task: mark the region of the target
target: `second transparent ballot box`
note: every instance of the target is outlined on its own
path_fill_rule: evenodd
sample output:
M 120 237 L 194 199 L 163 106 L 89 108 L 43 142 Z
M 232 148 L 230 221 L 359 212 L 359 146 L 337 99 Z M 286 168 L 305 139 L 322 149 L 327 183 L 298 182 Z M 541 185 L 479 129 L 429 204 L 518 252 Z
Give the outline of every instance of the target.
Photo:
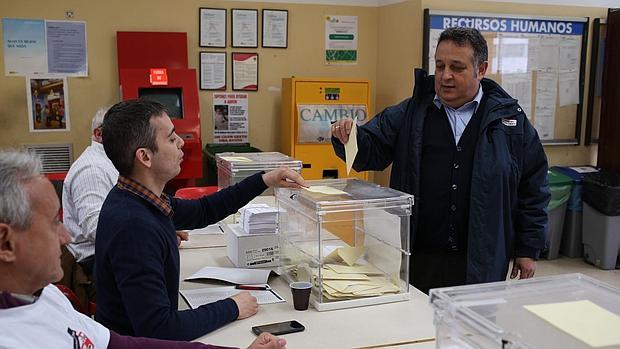
M 483 284 L 469 285 L 431 289 L 430 299 L 434 312 L 434 323 L 436 327 L 436 348 L 443 349 L 461 348 L 468 349 L 504 348 L 509 349 L 578 349 L 595 348 L 616 349 L 620 348 L 620 290 L 599 280 L 580 274 L 564 274 L 519 280 L 510 280 Z
M 267 172 L 282 167 L 287 167 L 294 171 L 300 173 L 302 168 L 302 162 L 282 153 L 276 152 L 235 153 L 234 151 L 215 154 L 218 176 L 218 188 L 222 189 L 237 183 L 250 176 L 258 172 L 263 171 Z M 263 194 L 268 195 L 273 195 L 273 190 L 268 190 Z
M 280 241 L 282 273 L 288 281 L 307 281 L 312 283 L 311 304 L 320 311 L 399 301 L 409 299 L 410 219 L 414 196 L 357 179 L 332 179 L 327 180 L 307 181 L 309 188 L 299 189 L 277 188 L 276 193 L 276 204 L 278 208 L 278 229 Z

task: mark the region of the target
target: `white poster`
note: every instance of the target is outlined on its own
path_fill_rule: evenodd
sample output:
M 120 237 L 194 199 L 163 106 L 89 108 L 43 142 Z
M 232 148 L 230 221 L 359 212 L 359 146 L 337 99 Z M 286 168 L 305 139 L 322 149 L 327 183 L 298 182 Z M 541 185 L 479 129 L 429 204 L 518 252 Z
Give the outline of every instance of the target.
M 326 64 L 356 64 L 358 59 L 357 39 L 358 33 L 358 16 L 325 16 L 325 56 Z
M 204 47 L 213 47 L 226 48 L 226 9 L 200 8 L 200 41 L 199 46 Z
M 200 89 L 205 90 L 226 90 L 226 52 L 200 52 Z
M 258 91 L 258 53 L 238 53 L 232 52 L 232 90 L 251 91 Z
M 61 76 L 88 76 L 88 70 L 86 35 L 86 23 L 75 21 L 53 21 L 12 19 L 4 18 L 3 23 L 3 37 L 5 72 L 6 76 L 32 76 L 41 75 L 48 76 L 52 75 Z
M 262 47 L 286 48 L 288 39 L 288 11 L 284 10 L 269 10 L 265 9 L 263 12 Z
M 213 111 L 214 143 L 248 143 L 248 93 L 213 93 Z
M 86 22 L 64 21 L 48 21 L 46 23 L 48 74 L 55 74 L 77 76 L 88 76 L 87 48 L 86 35 Z
M 232 21 L 232 47 L 258 47 L 258 10 L 252 10 L 232 9 L 231 15 Z
M 45 41 L 45 22 L 42 20 L 26 20 L 3 18 L 3 38 L 5 75 L 10 76 L 18 76 L 44 74 L 47 72 L 47 59 Z
M 67 82 L 67 78 L 47 77 L 27 77 L 26 82 L 29 128 L 31 132 L 44 132 L 69 131 L 70 127 L 69 108 L 67 103 L 68 99 Z

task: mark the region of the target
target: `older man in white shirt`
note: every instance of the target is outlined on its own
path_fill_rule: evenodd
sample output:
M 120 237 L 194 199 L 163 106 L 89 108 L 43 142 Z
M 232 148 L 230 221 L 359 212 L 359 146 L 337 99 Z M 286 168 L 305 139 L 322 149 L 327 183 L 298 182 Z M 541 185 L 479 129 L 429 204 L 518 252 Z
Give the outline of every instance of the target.
M 109 191 L 117 182 L 118 172 L 106 155 L 102 143 L 101 125 L 108 107 L 98 110 L 92 120 L 92 142 L 72 165 L 66 177 L 63 187 L 62 203 L 64 218 L 64 223 L 73 239 L 67 246 L 67 250 L 63 254 L 63 267 L 65 271 L 65 276 L 61 282 L 74 290 L 83 302 L 94 297 L 94 287 L 92 278 L 94 262 L 95 246 L 95 239 L 100 209 Z

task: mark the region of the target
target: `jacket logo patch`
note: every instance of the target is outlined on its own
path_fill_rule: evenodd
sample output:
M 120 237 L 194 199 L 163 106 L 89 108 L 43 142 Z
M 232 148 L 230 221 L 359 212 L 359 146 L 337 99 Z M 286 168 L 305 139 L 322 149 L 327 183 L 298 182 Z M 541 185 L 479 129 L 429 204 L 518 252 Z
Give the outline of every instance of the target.
M 517 126 L 517 120 L 513 119 L 507 119 L 503 118 L 502 121 L 502 123 L 506 126 L 510 127 L 514 127 Z

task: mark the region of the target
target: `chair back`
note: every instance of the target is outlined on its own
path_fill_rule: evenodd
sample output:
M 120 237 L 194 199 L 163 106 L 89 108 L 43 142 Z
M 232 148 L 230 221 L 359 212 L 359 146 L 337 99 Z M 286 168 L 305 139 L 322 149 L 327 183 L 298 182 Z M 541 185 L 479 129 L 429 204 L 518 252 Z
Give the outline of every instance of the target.
M 176 197 L 184 199 L 195 199 L 200 198 L 206 195 L 210 195 L 218 191 L 218 186 L 207 186 L 205 187 L 191 187 L 181 188 L 176 191 L 175 196 Z
M 56 287 L 68 298 L 75 310 L 76 310 L 88 316 L 94 316 L 96 313 L 96 302 L 91 302 L 87 305 L 83 305 L 75 293 L 68 287 L 64 285 L 59 284 L 55 284 Z

